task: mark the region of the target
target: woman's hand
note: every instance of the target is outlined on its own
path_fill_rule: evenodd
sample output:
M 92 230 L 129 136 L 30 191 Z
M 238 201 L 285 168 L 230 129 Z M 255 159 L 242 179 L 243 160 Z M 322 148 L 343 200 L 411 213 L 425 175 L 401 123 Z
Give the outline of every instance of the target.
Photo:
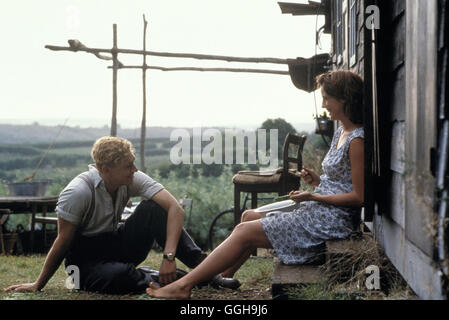
M 289 193 L 290 197 L 290 199 L 298 203 L 300 202 L 313 200 L 312 199 L 312 193 L 304 191 L 299 190 L 297 191 L 292 191 Z
M 316 187 L 317 186 L 320 184 L 320 178 L 313 170 L 303 166 L 303 169 L 300 171 L 299 176 L 308 184 Z
M 39 290 L 36 282 L 32 283 L 28 283 L 17 285 L 13 285 L 9 287 L 4 289 L 5 292 L 13 291 L 24 292 L 37 292 L 41 290 Z

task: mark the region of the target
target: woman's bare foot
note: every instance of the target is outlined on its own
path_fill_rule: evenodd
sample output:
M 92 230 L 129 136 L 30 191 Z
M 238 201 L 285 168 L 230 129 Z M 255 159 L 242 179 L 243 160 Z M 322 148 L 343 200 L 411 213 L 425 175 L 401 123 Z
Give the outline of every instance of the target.
M 190 289 L 184 289 L 183 287 L 178 284 L 174 283 L 168 285 L 161 288 L 157 287 L 153 282 L 150 282 L 150 287 L 146 289 L 147 294 L 154 298 L 177 299 L 189 299 L 190 297 Z

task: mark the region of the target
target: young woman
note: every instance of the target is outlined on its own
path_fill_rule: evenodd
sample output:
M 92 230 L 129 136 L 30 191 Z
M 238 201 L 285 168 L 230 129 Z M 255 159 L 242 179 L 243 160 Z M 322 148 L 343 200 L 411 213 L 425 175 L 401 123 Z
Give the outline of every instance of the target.
M 232 277 L 256 248 L 274 248 L 277 256 L 286 264 L 308 263 L 317 258 L 321 252 L 325 240 L 343 238 L 347 237 L 354 229 L 360 209 L 364 202 L 364 164 L 363 97 L 363 81 L 360 76 L 349 71 L 332 71 L 317 77 L 317 83 L 323 97 L 323 107 L 327 110 L 332 120 L 340 120 L 341 126 L 335 131 L 330 149 L 322 163 L 323 173 L 320 177 L 312 170 L 304 167 L 300 174 L 307 183 L 316 187 L 314 192 L 294 191 L 290 192 L 290 198 L 296 202 L 291 212 L 275 212 L 267 217 L 252 210 L 245 211 L 242 215 L 242 223 L 236 226 L 231 235 L 219 246 L 199 265 L 185 276 L 168 285 L 158 289 L 152 282 L 146 292 L 152 297 L 185 299 L 190 297 L 191 290 L 196 284 L 212 278 L 219 273 L 224 277 Z

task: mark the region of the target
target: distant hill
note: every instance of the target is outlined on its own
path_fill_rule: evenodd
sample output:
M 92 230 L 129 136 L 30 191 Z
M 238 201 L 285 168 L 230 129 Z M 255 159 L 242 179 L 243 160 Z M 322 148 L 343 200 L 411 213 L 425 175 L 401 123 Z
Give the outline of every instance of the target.
M 48 126 L 35 124 L 33 125 L 20 125 L 0 124 L 0 144 L 5 143 L 22 143 L 27 142 L 31 143 L 48 142 L 53 140 L 57 135 L 60 130 L 60 126 Z M 100 128 L 64 127 L 57 139 L 58 142 L 65 141 L 74 141 L 95 140 L 100 137 L 105 136 L 110 134 L 110 130 L 107 126 Z M 163 138 L 170 137 L 170 133 L 176 128 L 166 127 L 149 127 L 147 130 L 147 138 Z M 140 129 L 124 129 L 118 128 L 117 133 L 118 136 L 131 139 L 140 137 Z
M 50 142 L 56 137 L 60 130 L 60 126 L 54 126 L 40 125 L 37 123 L 28 125 L 6 124 L 0 124 L 0 144 L 9 143 L 29 143 Z M 71 141 L 94 141 L 100 137 L 110 135 L 110 128 L 106 126 L 98 128 L 99 127 L 82 128 L 78 126 L 74 127 L 66 126 L 61 132 L 56 142 Z M 148 127 L 146 133 L 147 138 L 169 138 L 172 131 L 178 129 L 174 127 Z M 130 129 L 119 127 L 117 131 L 118 136 L 130 139 L 140 139 L 140 128 Z M 313 124 L 305 123 L 307 124 L 293 124 L 298 131 L 304 131 L 309 132 L 314 130 Z M 216 127 L 219 130 L 224 128 Z M 192 128 L 186 128 L 190 131 Z

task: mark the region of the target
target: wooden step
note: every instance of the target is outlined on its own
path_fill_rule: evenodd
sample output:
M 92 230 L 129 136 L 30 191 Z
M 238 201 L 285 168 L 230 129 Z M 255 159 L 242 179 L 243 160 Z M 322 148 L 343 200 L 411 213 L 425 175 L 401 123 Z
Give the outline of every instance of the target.
M 278 258 L 274 258 L 274 270 L 272 278 L 272 295 L 273 299 L 288 299 L 287 290 L 293 286 L 306 286 L 312 284 L 318 283 L 322 280 L 322 275 L 319 269 L 319 265 L 286 265 L 281 262 Z
M 355 233 L 348 238 L 349 239 L 331 240 L 325 242 L 326 246 L 326 262 L 329 263 L 338 259 L 345 255 L 352 255 L 356 254 L 362 250 L 366 240 L 367 234 Z
M 288 299 L 288 288 L 295 286 L 300 288 L 303 287 L 321 282 L 325 279 L 321 265 L 284 265 L 278 258 L 274 258 L 274 270 L 272 278 L 272 295 L 273 299 Z M 325 262 L 327 263 L 344 255 L 348 255 L 355 254 L 360 251 L 364 243 L 364 235 L 359 233 L 351 235 L 348 239 L 327 241 L 325 243 L 326 247 L 325 252 Z

